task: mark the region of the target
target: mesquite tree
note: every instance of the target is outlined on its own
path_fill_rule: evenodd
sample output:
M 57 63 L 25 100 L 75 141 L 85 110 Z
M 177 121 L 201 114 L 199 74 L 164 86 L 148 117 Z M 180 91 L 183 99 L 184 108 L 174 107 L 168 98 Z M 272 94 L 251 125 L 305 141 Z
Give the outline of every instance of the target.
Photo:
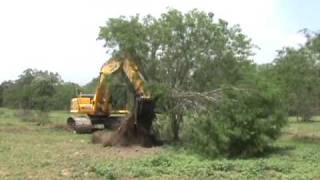
M 108 20 L 105 26 L 101 27 L 98 39 L 104 40 L 107 48 L 112 51 L 114 56 L 124 54 L 124 52 L 130 52 L 134 57 L 148 79 L 149 84 L 157 86 L 155 92 L 162 92 L 162 103 L 158 103 L 163 110 L 168 113 L 171 120 L 172 135 L 175 140 L 179 140 L 179 135 L 180 125 L 183 120 L 186 110 L 183 99 L 176 95 L 191 91 L 202 92 L 209 91 L 218 88 L 223 84 L 227 84 L 234 85 L 243 80 L 245 75 L 252 67 L 250 59 L 252 45 L 247 37 L 243 34 L 238 26 L 229 26 L 227 22 L 223 20 L 214 18 L 212 13 L 208 14 L 197 10 L 193 10 L 185 14 L 175 9 L 172 9 L 167 12 L 162 14 L 159 18 L 148 16 L 141 18 L 138 16 L 113 18 Z

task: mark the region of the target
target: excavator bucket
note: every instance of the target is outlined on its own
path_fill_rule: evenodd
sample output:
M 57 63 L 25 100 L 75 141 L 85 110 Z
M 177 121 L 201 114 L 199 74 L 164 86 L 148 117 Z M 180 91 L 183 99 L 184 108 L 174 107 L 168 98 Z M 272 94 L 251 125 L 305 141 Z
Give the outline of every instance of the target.
M 142 128 L 149 132 L 151 129 L 152 123 L 155 117 L 155 113 L 154 110 L 155 106 L 153 100 L 149 98 L 148 99 L 142 98 L 137 98 L 136 103 L 137 104 L 135 107 L 135 123 L 137 127 Z
M 149 147 L 163 144 L 161 141 L 157 140 L 152 130 L 152 122 L 155 117 L 154 106 L 154 102 L 150 99 L 146 99 L 140 98 L 137 99 L 134 113 L 133 113 L 127 117 L 126 121 L 123 121 L 118 130 L 111 134 L 99 132 L 94 133 L 92 137 L 92 143 L 101 143 L 105 146 L 116 146 L 118 145 L 123 146 L 127 146 L 131 144 L 139 144 L 145 147 Z

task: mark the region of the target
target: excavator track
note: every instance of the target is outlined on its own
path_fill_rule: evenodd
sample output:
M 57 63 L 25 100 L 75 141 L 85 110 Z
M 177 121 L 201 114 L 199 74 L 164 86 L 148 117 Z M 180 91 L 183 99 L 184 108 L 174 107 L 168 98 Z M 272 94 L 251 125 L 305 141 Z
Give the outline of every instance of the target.
M 122 123 L 128 120 L 128 118 L 127 117 L 119 116 L 121 117 L 116 117 L 110 116 L 112 117 L 107 117 L 101 116 L 103 117 L 95 116 L 84 116 L 82 117 L 70 117 L 67 119 L 67 123 L 68 127 L 74 131 L 76 133 L 80 134 L 87 133 L 91 133 L 96 130 L 100 130 L 105 128 L 114 130 L 118 128 L 121 124 Z
M 93 126 L 91 120 L 87 117 L 69 117 L 67 120 L 67 125 L 75 132 L 80 134 L 83 133 L 91 133 L 93 130 Z

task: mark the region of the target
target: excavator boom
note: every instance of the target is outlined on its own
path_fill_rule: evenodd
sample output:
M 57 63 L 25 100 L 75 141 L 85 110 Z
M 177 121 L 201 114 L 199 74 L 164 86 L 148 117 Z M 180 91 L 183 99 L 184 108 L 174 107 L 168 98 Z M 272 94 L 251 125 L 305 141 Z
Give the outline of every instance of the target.
M 150 92 L 145 89 L 145 79 L 142 75 L 136 63 L 130 56 L 126 55 L 123 59 L 111 59 L 102 66 L 98 82 L 94 96 L 84 96 L 80 94 L 80 96 L 71 100 L 71 113 L 78 115 L 68 118 L 67 124 L 79 133 L 84 132 L 91 132 L 94 128 L 94 124 L 102 124 L 107 127 L 114 123 L 118 119 L 126 119 L 130 116 L 133 116 L 134 122 L 135 124 L 140 123 L 147 125 L 149 129 L 155 114 L 153 111 L 154 107 L 154 104 L 151 97 Z M 110 86 L 110 80 L 114 74 L 119 72 L 122 72 L 127 80 L 134 90 L 134 106 L 130 111 L 126 109 L 113 110 L 111 104 L 112 89 Z

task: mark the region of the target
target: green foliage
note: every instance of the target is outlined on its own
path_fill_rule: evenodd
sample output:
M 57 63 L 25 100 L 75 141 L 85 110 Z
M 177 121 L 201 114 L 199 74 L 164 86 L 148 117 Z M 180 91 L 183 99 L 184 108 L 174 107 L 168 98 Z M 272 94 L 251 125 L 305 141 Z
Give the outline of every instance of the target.
M 250 155 L 255 155 L 264 152 L 270 143 L 280 135 L 281 129 L 286 123 L 285 116 L 278 94 L 271 85 L 264 84 L 260 84 L 256 89 L 250 89 L 224 88 L 222 100 L 217 105 L 209 107 L 208 112 L 201 112 L 192 116 L 191 121 L 186 125 L 185 142 L 199 152 L 213 157 L 222 154 L 230 156 L 239 155 L 245 156 Z
M 48 112 L 39 110 L 20 110 L 15 114 L 23 121 L 28 122 L 32 122 L 37 124 L 38 125 L 46 125 L 51 123 Z
M 115 163 L 99 163 L 92 170 L 101 176 L 108 176 L 111 174 L 118 178 L 126 177 L 145 178 L 160 177 L 158 178 L 165 179 L 169 177 L 180 179 L 224 179 L 228 178 L 235 179 L 302 179 L 308 179 L 311 177 L 316 177 L 320 174 L 316 171 L 319 166 L 316 162 L 318 155 L 315 148 L 310 146 L 300 149 L 300 151 L 291 149 L 286 144 L 281 144 L 277 146 L 279 152 L 270 157 L 264 158 L 238 159 L 216 159 L 212 160 L 189 154 L 180 151 L 176 152 L 168 152 L 148 157 L 117 162 Z M 313 152 L 313 154 L 307 154 Z
M 282 90 L 283 99 L 285 100 L 288 108 L 288 112 L 292 115 L 303 118 L 301 120 L 310 120 L 312 116 L 318 113 L 320 92 L 318 88 L 320 84 L 320 68 L 319 64 L 320 56 L 320 52 L 316 50 L 319 49 L 319 44 L 318 42 L 320 38 L 318 34 L 312 35 L 307 33 L 306 36 L 308 40 L 306 44 L 297 49 L 293 48 L 284 48 L 278 52 L 278 57 L 274 60 L 273 64 L 268 65 L 268 68 L 263 69 L 261 74 L 269 77 L 269 79 L 277 83 Z
M 55 94 L 55 90 L 53 82 L 49 81 L 51 80 L 40 76 L 36 77 L 32 80 L 32 81 L 29 88 L 32 93 L 29 95 L 31 99 L 33 106 L 34 109 L 39 109 L 39 110 L 44 112 L 48 111 L 50 107 L 50 103 L 49 99 Z
M 117 178 L 115 177 L 120 175 L 116 175 L 114 172 L 114 168 L 112 164 L 112 163 L 108 164 L 104 164 L 103 166 L 98 166 L 94 168 L 93 167 L 93 171 L 95 171 L 98 175 L 103 176 L 105 176 L 107 180 L 108 179 L 115 179 Z
M 176 89 L 180 91 L 199 91 L 212 90 L 220 87 L 224 84 L 236 84 L 243 79 L 246 73 L 251 67 L 251 62 L 249 58 L 252 46 L 249 39 L 242 33 L 239 26 L 228 26 L 227 22 L 220 19 L 216 19 L 204 12 L 196 10 L 192 10 L 185 14 L 175 9 L 171 9 L 161 15 L 159 18 L 148 16 L 141 18 L 138 16 L 113 18 L 108 20 L 105 26 L 101 27 L 99 36 L 98 38 L 105 41 L 105 46 L 113 51 L 114 57 L 129 52 L 133 56 L 150 83 L 154 86 L 152 89 L 154 93 L 159 95 L 157 105 L 162 111 L 167 113 L 171 120 L 172 132 L 174 139 L 179 139 L 179 135 L 180 125 L 183 121 L 184 110 L 176 107 L 182 103 L 171 94 L 171 90 Z
M 18 80 L 14 81 L 10 81 L 4 82 L 0 85 L 0 93 L 2 101 L 2 105 L 6 107 L 18 108 L 26 110 L 31 109 L 36 109 L 44 112 L 55 109 L 65 109 L 65 110 L 69 108 L 70 100 L 75 94 L 75 89 L 80 86 L 73 83 L 64 83 L 61 78 L 58 74 L 46 71 L 41 71 L 33 69 L 27 69 L 20 75 Z
M 171 121 L 169 117 L 165 114 L 164 113 L 160 114 L 157 114 L 155 121 L 153 122 L 153 126 L 155 133 L 156 134 L 158 138 L 165 140 L 169 140 L 174 138 L 173 137 L 171 126 Z
M 109 92 L 112 92 L 111 97 L 111 104 L 113 108 L 118 109 L 122 109 L 126 107 L 126 105 L 130 106 L 127 108 L 131 108 L 133 105 L 134 90 L 133 86 L 129 83 L 127 83 L 128 80 L 122 72 L 118 72 L 118 73 L 113 74 L 108 77 L 107 82 L 109 90 Z M 85 93 L 95 93 L 98 84 L 99 78 L 93 78 L 92 80 L 81 88 L 81 91 Z
M 0 86 L 0 107 L 5 106 L 5 95 L 7 94 L 5 94 L 7 90 L 13 83 L 12 81 L 5 81 L 1 83 Z
M 107 83 L 111 93 L 111 104 L 113 108 L 118 109 L 122 109 L 126 108 L 127 105 L 130 110 L 134 105 L 134 100 L 135 94 L 133 86 L 129 83 L 127 83 L 128 79 L 125 77 L 124 73 L 120 72 L 122 73 L 117 73 L 110 76 L 108 81 Z
M 80 89 L 80 86 L 74 83 L 66 82 L 63 83 L 60 83 L 54 86 L 55 92 L 55 94 L 50 98 L 47 100 L 50 101 L 50 105 L 51 103 L 50 109 L 55 110 L 69 110 L 71 98 L 75 97 L 78 95 L 76 91 L 78 89 Z
M 81 90 L 83 90 L 83 94 L 84 93 L 92 94 L 95 93 L 97 85 L 99 79 L 97 78 L 93 78 L 90 82 L 83 86 Z
M 129 51 L 137 59 L 137 63 L 146 75 L 152 92 L 158 99 L 157 106 L 160 111 L 165 112 L 156 123 L 157 132 L 163 137 L 171 137 L 178 141 L 182 122 L 187 141 L 194 147 L 203 153 L 213 155 L 220 153 L 231 155 L 249 155 L 263 152 L 272 140 L 276 139 L 285 123 L 282 102 L 280 98 L 281 92 L 275 84 L 257 71 L 256 67 L 250 60 L 252 45 L 250 41 L 241 31 L 240 26 L 229 26 L 227 22 L 220 19 L 216 19 L 202 11 L 194 10 L 184 14 L 177 10 L 171 9 L 158 18 L 150 16 L 142 18 L 138 16 L 109 19 L 104 27 L 100 29 L 99 39 L 105 40 L 105 46 L 112 50 L 114 57 Z M 227 86 L 238 87 L 223 89 L 223 100 L 217 105 L 212 103 L 202 104 L 195 98 L 191 100 L 197 107 L 191 108 L 185 105 L 186 98 L 177 98 L 180 93 L 189 92 L 199 94 Z M 168 136 L 168 129 L 171 129 L 172 134 Z M 208 111 L 199 110 L 204 107 Z
M 4 91 L 3 96 L 4 100 L 4 104 L 8 107 L 12 107 L 26 109 L 36 108 L 45 111 L 48 106 L 46 99 L 54 94 L 53 84 L 57 83 L 61 80 L 58 74 L 50 73 L 46 71 L 39 71 L 30 69 L 26 69 L 19 77 L 19 79 L 11 83 Z

